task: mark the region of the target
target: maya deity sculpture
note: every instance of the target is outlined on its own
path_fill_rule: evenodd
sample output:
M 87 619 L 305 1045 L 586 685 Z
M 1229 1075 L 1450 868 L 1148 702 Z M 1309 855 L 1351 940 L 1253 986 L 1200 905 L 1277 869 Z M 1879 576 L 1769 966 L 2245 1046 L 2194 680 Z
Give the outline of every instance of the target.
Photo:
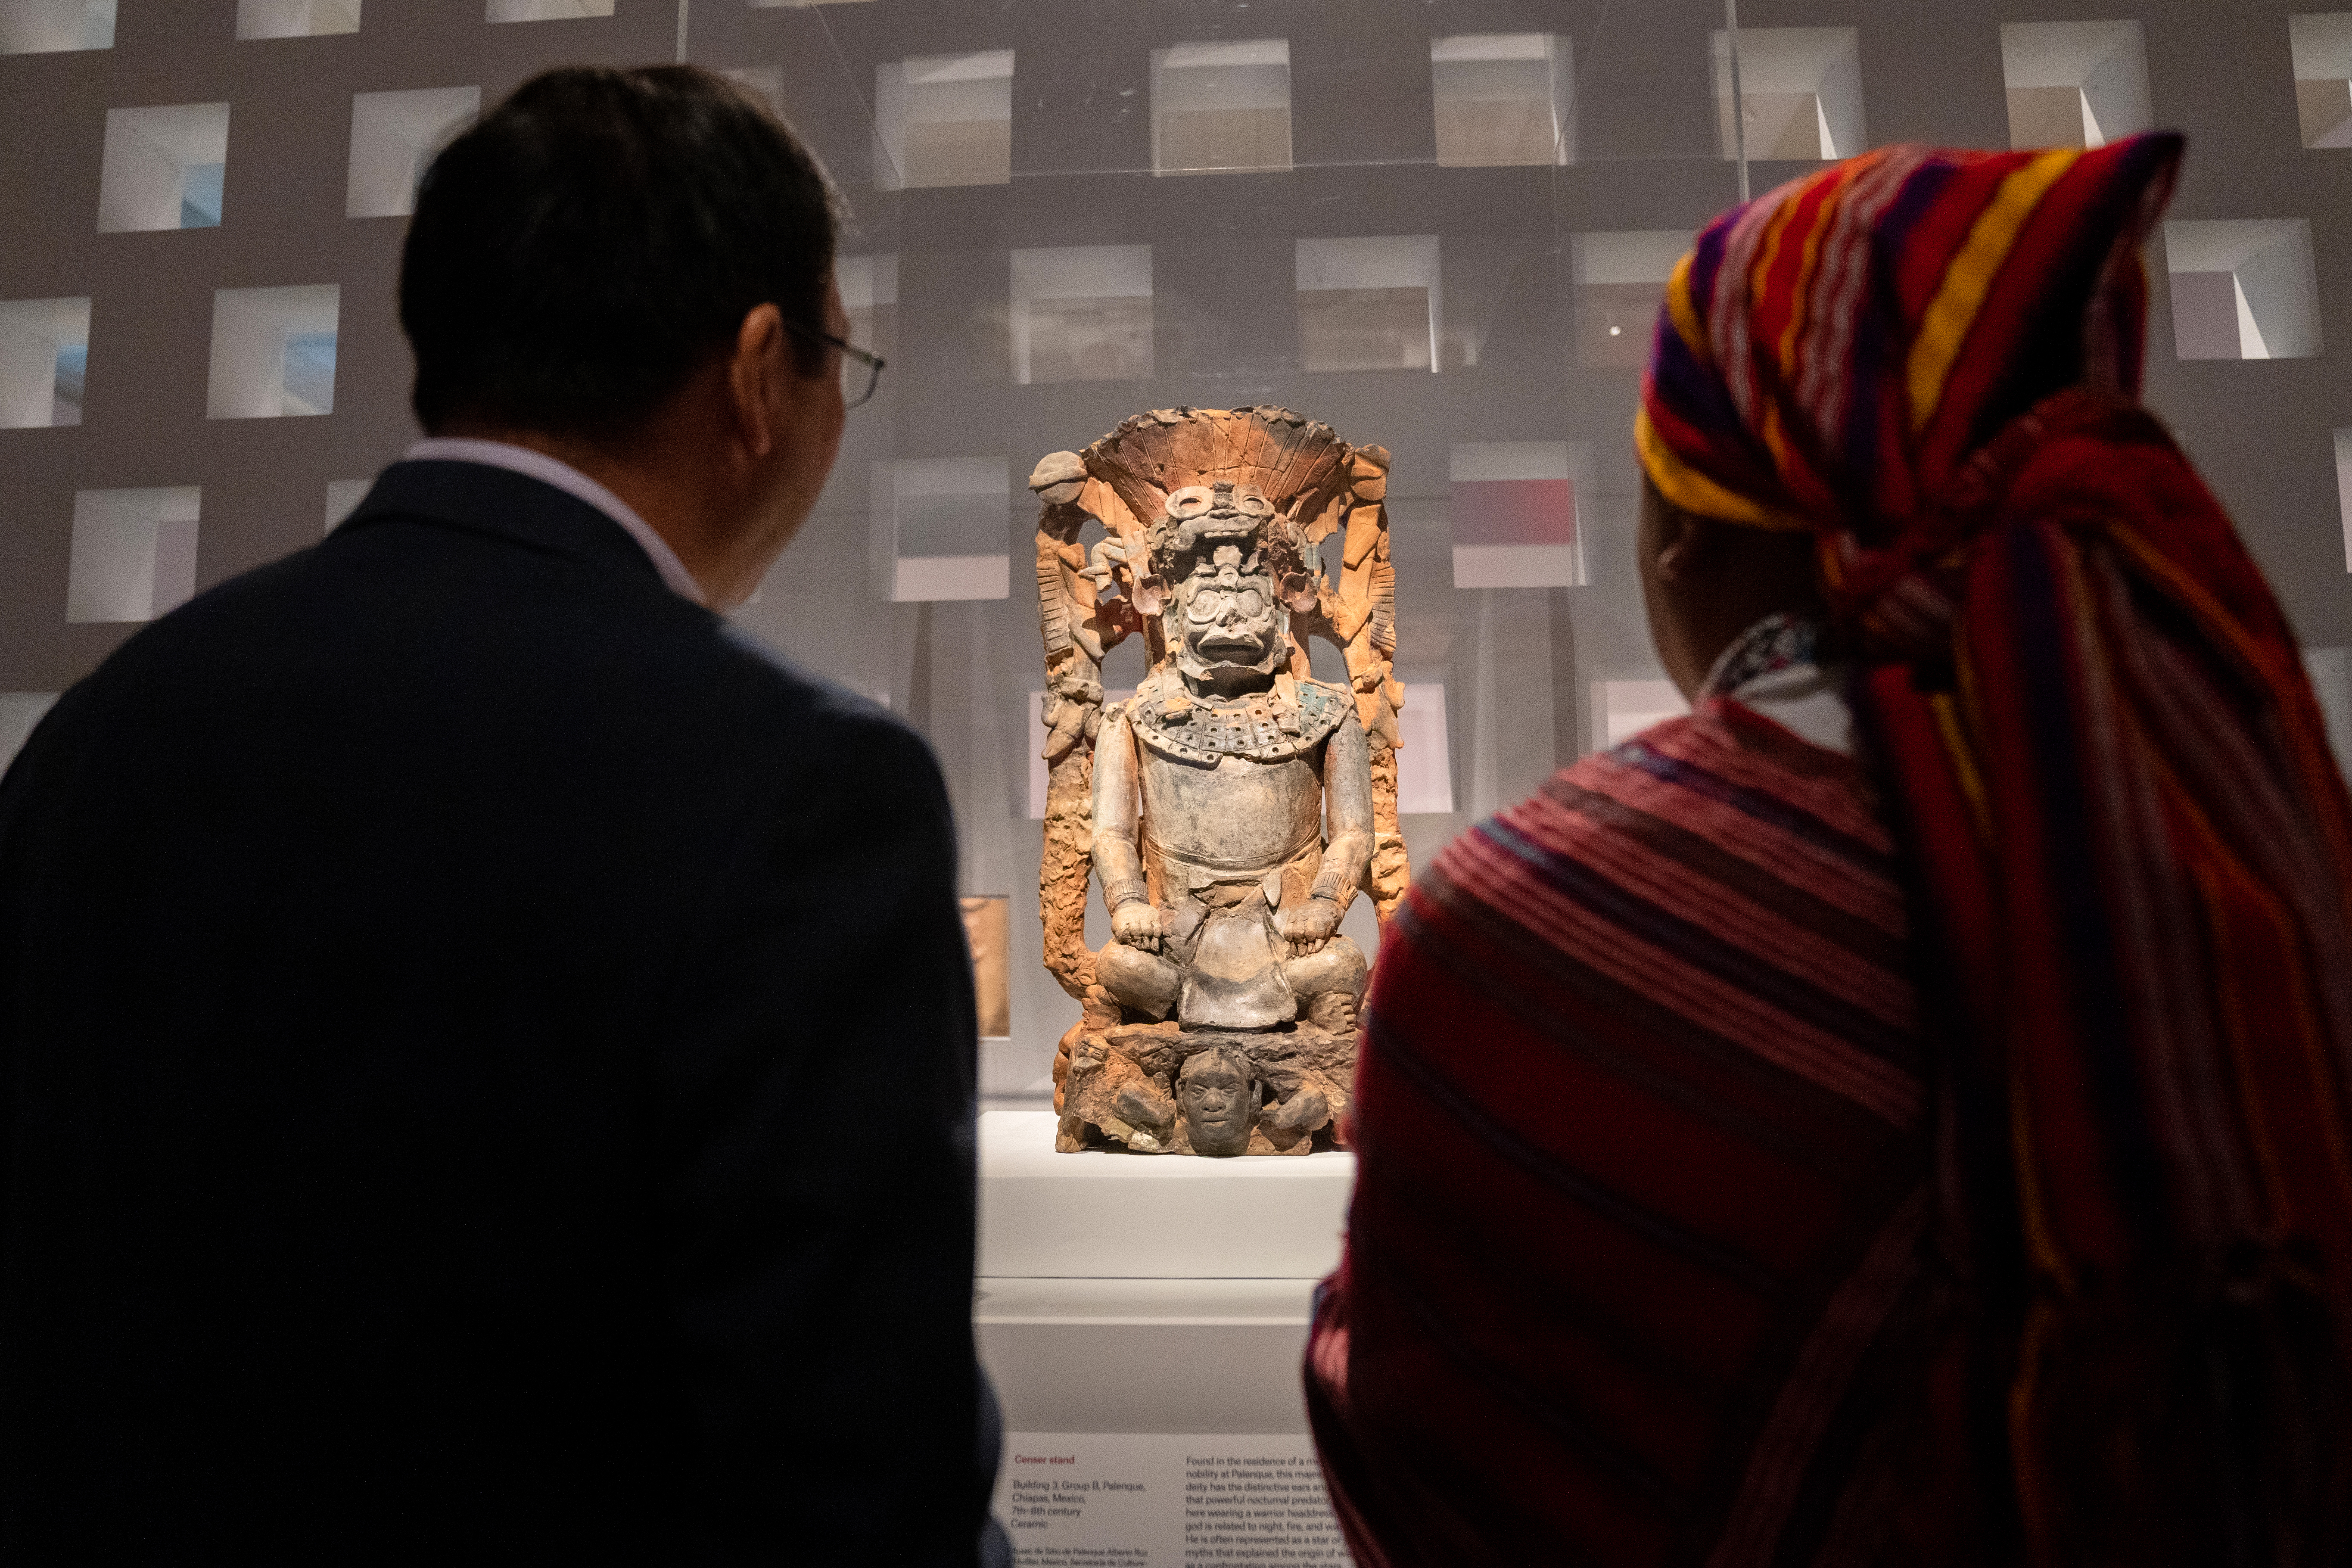
M 1408 864 L 1397 825 L 1393 577 L 1384 506 L 1389 456 L 1281 408 L 1161 410 L 1130 419 L 1082 452 L 1048 455 L 1029 481 L 1043 501 L 1037 559 L 1046 671 L 1049 783 L 1041 891 L 1046 966 L 1084 1009 L 1055 1058 L 1057 1147 L 1212 1155 L 1298 1153 L 1334 1144 L 1351 1081 L 1367 955 L 1338 927 L 1352 899 L 1368 891 L 1383 922 L 1405 892 Z M 1150 669 L 1129 700 L 1107 705 L 1100 673 L 1105 653 L 1130 637 L 1141 637 Z M 1320 635 L 1345 656 L 1347 684 L 1315 679 L 1308 647 Z M 1085 930 L 1089 882 L 1100 884 L 1111 938 L 1090 950 Z M 1104 529 L 1090 551 L 1081 538 L 1089 521 Z

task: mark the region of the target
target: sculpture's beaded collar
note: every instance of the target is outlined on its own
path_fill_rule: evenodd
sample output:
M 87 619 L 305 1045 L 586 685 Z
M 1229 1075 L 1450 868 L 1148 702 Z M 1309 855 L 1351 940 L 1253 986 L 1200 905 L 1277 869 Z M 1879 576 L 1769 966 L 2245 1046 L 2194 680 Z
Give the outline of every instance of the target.
M 1147 679 L 1123 709 L 1138 740 L 1155 752 L 1178 760 L 1213 764 L 1229 754 L 1260 762 L 1279 762 L 1308 754 L 1355 712 L 1352 698 L 1344 689 L 1311 679 L 1279 677 L 1271 690 L 1223 700 L 1205 700 L 1190 692 L 1172 672 L 1164 670 Z

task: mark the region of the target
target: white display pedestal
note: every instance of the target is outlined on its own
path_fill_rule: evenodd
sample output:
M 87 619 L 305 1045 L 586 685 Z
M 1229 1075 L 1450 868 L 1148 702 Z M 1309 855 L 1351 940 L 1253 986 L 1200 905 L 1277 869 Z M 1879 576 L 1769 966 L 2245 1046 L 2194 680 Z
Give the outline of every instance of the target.
M 980 1274 L 984 1277 L 1209 1279 L 1322 1277 L 1337 1266 L 1354 1170 L 1354 1155 L 1338 1152 L 1296 1156 L 1249 1156 L 1228 1159 L 1098 1152 L 1057 1154 L 1054 1148 L 1055 1119 L 1051 1111 L 991 1111 L 980 1116 Z
M 1315 1282 L 1337 1265 L 1355 1161 L 1346 1152 L 1231 1159 L 1054 1152 L 1055 1117 L 1050 1111 L 992 1111 L 980 1116 L 980 1238 L 974 1330 L 1013 1433 L 1305 1433 L 1298 1373 Z

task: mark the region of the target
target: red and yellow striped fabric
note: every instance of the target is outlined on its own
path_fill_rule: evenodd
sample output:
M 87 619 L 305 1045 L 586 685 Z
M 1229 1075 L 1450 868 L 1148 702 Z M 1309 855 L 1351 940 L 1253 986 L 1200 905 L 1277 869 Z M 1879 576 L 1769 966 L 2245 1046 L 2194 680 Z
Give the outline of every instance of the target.
M 2044 396 L 2078 383 L 2136 396 L 2142 366 L 2146 287 L 2138 250 L 2168 196 L 2182 148 L 2178 136 L 2148 134 L 2100 149 L 1991 153 L 1897 145 L 1858 157 L 1736 209 L 1706 228 L 1670 279 L 1636 420 L 1636 445 L 1646 473 L 1666 499 L 1688 511 L 1755 526 L 1853 535 L 1864 546 L 1888 546 L 1928 521 L 1969 461 L 1997 431 Z

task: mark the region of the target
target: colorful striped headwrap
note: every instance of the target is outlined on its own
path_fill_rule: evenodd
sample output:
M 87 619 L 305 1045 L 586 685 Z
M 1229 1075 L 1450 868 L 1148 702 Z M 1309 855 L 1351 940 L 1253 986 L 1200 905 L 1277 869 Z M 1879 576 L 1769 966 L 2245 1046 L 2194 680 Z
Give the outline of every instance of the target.
M 2172 188 L 2182 142 L 2150 134 L 2094 151 L 1986 153 L 1896 146 L 1848 161 L 1735 210 L 1704 232 L 1668 285 L 1636 436 L 1646 475 L 1667 501 L 1704 518 L 1814 533 L 1830 616 L 1857 660 L 1856 713 L 1907 837 L 1925 933 L 1922 976 L 1940 1040 L 1945 1238 L 1977 1310 L 1964 1371 L 2028 1560 L 2047 1563 L 2343 1562 L 2352 1347 L 2352 814 L 2287 622 L 2221 510 L 2137 396 L 2147 289 L 2138 253 Z

